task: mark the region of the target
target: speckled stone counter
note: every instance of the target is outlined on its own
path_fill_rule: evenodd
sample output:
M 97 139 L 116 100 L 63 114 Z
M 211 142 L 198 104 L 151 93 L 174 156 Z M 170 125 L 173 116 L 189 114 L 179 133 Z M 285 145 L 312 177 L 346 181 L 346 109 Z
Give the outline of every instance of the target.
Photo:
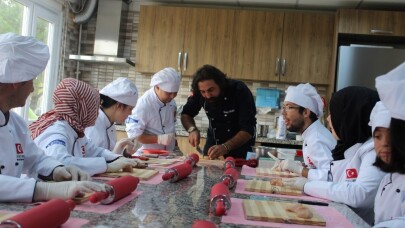
M 224 171 L 221 166 L 210 164 L 203 164 L 194 168 L 192 174 L 187 178 L 175 183 L 163 182 L 157 185 L 151 185 L 140 183 L 136 190 L 144 192 L 141 195 L 114 211 L 108 214 L 100 214 L 88 212 L 77 211 L 73 210 L 70 217 L 82 218 L 90 221 L 82 227 L 123 227 L 127 228 L 132 227 L 151 227 L 155 228 L 164 227 L 191 227 L 195 220 L 209 220 L 221 227 L 252 227 L 247 226 L 228 224 L 221 224 L 221 217 L 209 215 L 209 204 L 210 190 L 213 185 L 218 182 L 219 178 Z M 344 216 L 356 227 L 367 227 L 369 226 L 351 210 L 343 204 L 331 203 L 329 204 L 335 208 Z M 232 189 L 231 194 L 231 198 L 254 199 L 279 200 L 292 200 L 272 197 L 246 195 L 235 193 Z M 7 204 L 1 203 L 0 210 L 17 211 L 21 211 L 31 207 L 23 204 Z M 240 178 L 247 179 L 247 177 L 241 176 Z

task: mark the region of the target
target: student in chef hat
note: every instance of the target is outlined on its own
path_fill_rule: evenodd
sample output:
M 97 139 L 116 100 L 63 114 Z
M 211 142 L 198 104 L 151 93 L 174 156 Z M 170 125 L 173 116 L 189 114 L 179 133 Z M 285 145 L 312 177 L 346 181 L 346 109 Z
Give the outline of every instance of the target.
M 97 191 L 105 191 L 104 185 L 88 181 L 90 178 L 88 174 L 73 166 L 63 166 L 60 162 L 53 158 L 45 155 L 43 151 L 35 145 L 30 136 L 25 121 L 10 109 L 24 106 L 27 98 L 34 89 L 33 85 L 33 81 L 46 67 L 49 57 L 49 51 L 47 46 L 32 37 L 25 36 L 21 36 L 11 33 L 5 34 L 0 34 L 0 137 L 0 153 L 2 157 L 1 166 L 0 185 L 8 187 L 2 187 L 0 198 L 0 202 L 21 202 L 44 201 L 56 198 L 65 199 L 73 198 L 86 192 Z M 59 183 L 50 183 L 39 181 L 39 179 L 46 180 L 56 181 Z M 20 178 L 23 169 L 29 178 Z M 24 159 L 18 159 L 20 154 Z
M 138 103 L 126 121 L 126 130 L 129 138 L 136 138 L 138 142 L 142 143 L 142 147 L 138 150 L 137 154 L 141 154 L 144 149 L 155 149 L 173 151 L 175 144 L 175 130 L 177 105 L 174 99 L 177 95 L 180 85 L 180 75 L 175 69 L 168 67 L 170 68 L 165 68 L 153 75 L 150 85 L 152 87 L 139 98 Z
M 376 78 L 376 87 L 382 102 L 389 111 L 391 116 L 390 127 L 390 140 L 391 156 L 387 174 L 381 182 L 375 201 L 375 227 L 405 227 L 405 195 L 405 142 L 404 138 L 405 126 L 405 63 L 403 63 L 386 74 Z
M 100 90 L 100 107 L 98 112 L 99 114 L 94 126 L 86 128 L 85 134 L 95 145 L 116 152 L 114 153 L 122 154 L 125 147 L 127 147 L 126 153 L 129 155 L 135 152 L 134 143 L 132 139 L 124 138 L 117 142 L 117 136 L 115 123 L 122 124 L 131 113 L 132 110 L 136 105 L 138 98 L 138 92 L 135 84 L 127 78 L 119 77 Z
M 332 161 L 332 156 L 331 151 L 336 145 L 336 141 L 328 129 L 317 119 L 323 115 L 323 102 L 320 96 L 312 85 L 308 83 L 295 86 L 289 86 L 286 92 L 286 95 L 282 109 L 282 113 L 286 126 L 287 130 L 301 134 L 303 139 L 303 157 L 306 168 L 299 163 L 289 160 L 282 161 L 274 166 L 273 169 L 285 171 L 290 171 L 302 176 L 306 177 L 311 180 L 327 180 L 327 171 L 330 166 L 330 161 Z

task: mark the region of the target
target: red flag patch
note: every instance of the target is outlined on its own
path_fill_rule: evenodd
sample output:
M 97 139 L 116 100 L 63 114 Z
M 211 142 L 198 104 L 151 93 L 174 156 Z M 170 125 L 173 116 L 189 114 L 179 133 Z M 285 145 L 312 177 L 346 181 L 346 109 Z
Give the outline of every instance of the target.
M 346 169 L 346 178 L 348 179 L 352 179 L 357 178 L 358 174 L 356 169 L 354 168 L 350 168 L 352 169 Z
M 23 154 L 23 150 L 21 145 L 22 144 L 18 143 L 16 145 L 15 143 L 16 149 L 16 153 L 19 154 Z

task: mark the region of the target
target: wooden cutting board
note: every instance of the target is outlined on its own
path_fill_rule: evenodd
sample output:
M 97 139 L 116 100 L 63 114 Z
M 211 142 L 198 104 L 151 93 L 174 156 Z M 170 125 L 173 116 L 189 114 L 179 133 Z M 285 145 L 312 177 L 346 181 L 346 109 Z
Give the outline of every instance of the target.
M 16 214 L 16 213 L 4 211 L 1 211 L 0 214 L 0 222 L 1 222 L 10 218 Z
M 320 215 L 315 213 L 315 210 L 310 207 L 312 206 L 305 206 L 312 212 L 313 216 L 312 218 L 306 219 L 298 217 L 295 213 L 287 211 L 286 208 L 298 203 L 277 202 L 273 201 L 256 200 L 252 200 L 246 199 L 243 202 L 243 208 L 245 216 L 245 219 L 249 220 L 260 221 L 264 221 L 281 223 L 296 224 L 307 225 L 326 226 L 326 222 Z
M 293 196 L 303 195 L 302 191 L 289 187 L 281 186 L 275 186 L 271 185 L 270 181 L 256 180 L 249 180 L 248 182 L 247 180 L 245 187 L 245 191 L 253 192 L 268 193 L 274 194 L 289 195 L 295 195 Z
M 133 169 L 132 172 L 118 172 L 106 173 L 98 174 L 95 176 L 106 177 L 110 177 L 117 178 L 122 176 L 129 175 L 140 178 L 142 180 L 148 180 L 152 178 L 154 176 L 158 174 L 158 171 L 154 170 L 146 169 Z
M 298 177 L 298 175 L 294 173 L 290 172 L 282 171 L 275 171 L 270 169 L 272 168 L 256 168 L 256 174 L 260 176 L 266 176 L 281 177 L 290 178 L 294 177 Z
M 178 159 L 165 159 L 153 158 L 149 158 L 149 160 L 145 161 L 141 161 L 142 163 L 151 164 L 155 164 L 163 166 L 167 166 L 175 163 L 179 161 Z

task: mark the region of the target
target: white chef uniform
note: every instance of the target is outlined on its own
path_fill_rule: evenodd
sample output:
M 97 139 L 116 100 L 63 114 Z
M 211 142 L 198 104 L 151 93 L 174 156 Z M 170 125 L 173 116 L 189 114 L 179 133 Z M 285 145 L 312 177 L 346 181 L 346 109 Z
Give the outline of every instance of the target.
M 111 151 L 114 149 L 117 139 L 116 127 L 115 126 L 113 122 L 112 124 L 104 112 L 100 109 L 99 110 L 99 114 L 94 126 L 89 127 L 85 129 L 85 133 L 86 137 L 90 139 L 95 146 L 105 148 Z
M 330 131 L 318 120 L 314 122 L 302 133 L 303 143 L 303 158 L 305 164 L 309 170 L 308 177 L 309 180 L 322 180 L 326 181 L 330 162 L 333 160 L 331 151 L 336 147 L 336 141 Z M 310 109 L 319 119 L 323 116 L 323 102 L 320 96 L 312 85 L 308 83 L 305 84 L 300 84 L 296 86 L 289 86 L 286 92 L 286 96 L 284 101 L 292 102 L 302 107 Z
M 139 136 L 144 133 L 154 135 L 158 135 L 171 133 L 175 133 L 176 115 L 177 106 L 175 101 L 173 100 L 166 104 L 160 101 L 154 90 L 154 87 L 153 87 L 146 91 L 144 95 L 140 97 L 136 106 L 132 111 L 132 114 L 127 118 L 126 123 L 126 130 L 129 138 L 135 138 Z M 143 144 L 141 148 L 137 151 L 137 155 L 138 154 L 142 153 L 142 149 L 164 149 L 172 152 L 175 146 L 175 140 L 170 145 L 166 146 L 159 144 Z
M 329 130 L 318 120 L 310 125 L 302 134 L 303 142 L 303 158 L 306 165 L 309 168 L 308 177 L 309 180 L 320 180 L 327 181 L 328 172 L 330 165 L 330 161 L 333 160 L 331 152 L 336 146 L 336 141 L 333 137 Z
M 90 139 L 96 146 L 108 149 L 113 151 L 117 141 L 117 136 L 115 124 L 110 122 L 106 114 L 99 108 L 99 114 L 94 126 L 88 127 L 85 129 L 85 133 L 86 137 Z M 100 89 L 100 93 L 120 103 L 134 107 L 136 106 L 138 98 L 138 93 L 136 85 L 131 81 L 128 78 L 120 77 L 110 83 L 101 90 Z
M 66 165 L 73 165 L 78 167 L 91 175 L 105 172 L 107 169 L 107 165 L 106 161 L 111 161 L 120 156 L 108 150 L 100 147 L 96 147 L 92 142 L 85 137 L 79 138 L 75 130 L 70 126 L 68 122 L 61 120 L 63 121 L 57 121 L 38 136 L 34 141 L 40 148 L 44 150 L 46 154 L 52 156 Z
M 39 173 L 44 176 L 48 176 L 51 174 L 55 167 L 62 165 L 60 162 L 51 157 L 45 155 L 42 150 L 38 148 L 32 140 L 24 120 L 16 114 L 10 111 L 10 117 L 7 125 L 3 126 L 5 123 L 5 118 L 2 112 L 0 110 L 0 140 L 1 144 L 0 149 L 0 182 L 2 187 L 0 187 L 0 201 L 3 202 L 11 201 L 20 202 L 31 202 L 33 197 L 34 190 L 36 183 L 35 179 Z M 27 174 L 31 179 L 20 179 L 21 174 Z
M 372 138 L 368 139 L 364 144 L 358 143 L 349 148 L 344 153 L 345 159 L 331 162 L 330 165 L 330 177 L 328 182 L 320 181 L 310 181 L 305 184 L 304 188 L 304 192 L 312 196 L 331 200 L 336 202 L 343 203 L 354 208 L 352 209 L 365 220 L 370 223 L 374 220 L 373 208 L 374 204 L 374 200 L 379 184 L 385 173 L 383 172 L 373 165 L 375 161 L 376 155 L 374 148 L 374 143 Z

